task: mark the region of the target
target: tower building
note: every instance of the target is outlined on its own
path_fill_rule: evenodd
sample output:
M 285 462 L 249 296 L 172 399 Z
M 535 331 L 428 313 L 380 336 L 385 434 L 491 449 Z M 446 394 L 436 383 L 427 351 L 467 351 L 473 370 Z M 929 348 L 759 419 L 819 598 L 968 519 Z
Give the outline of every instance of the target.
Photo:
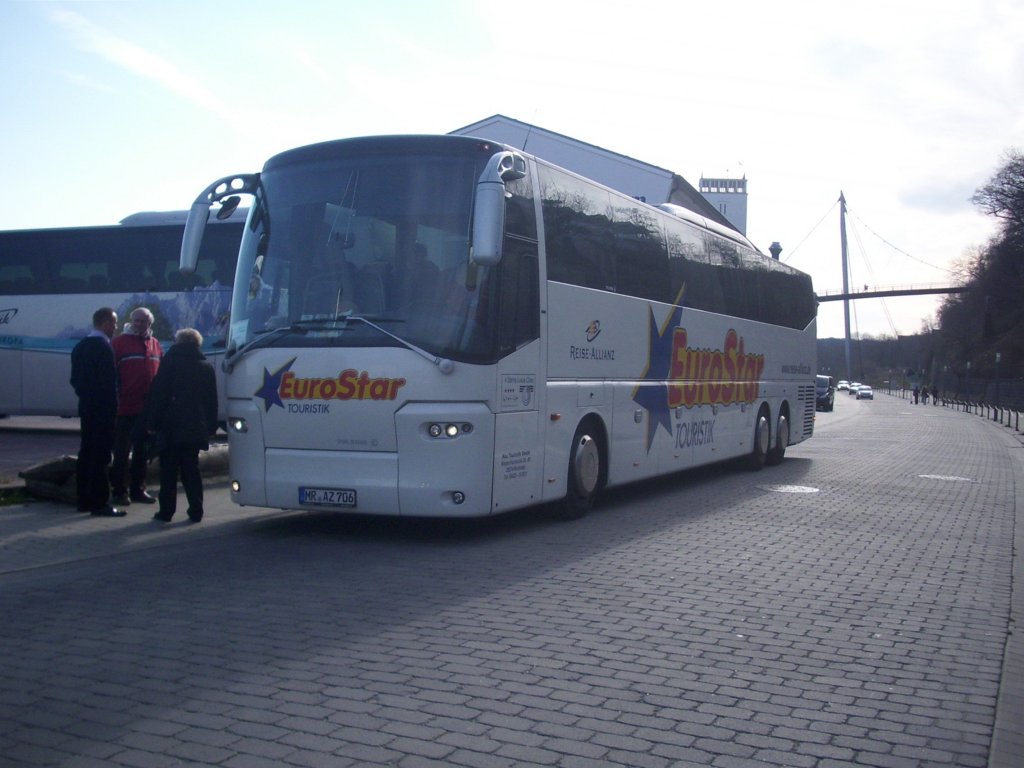
M 744 175 L 742 179 L 726 178 L 706 178 L 702 176 L 699 183 L 699 191 L 731 225 L 746 236 L 747 227 L 747 181 Z

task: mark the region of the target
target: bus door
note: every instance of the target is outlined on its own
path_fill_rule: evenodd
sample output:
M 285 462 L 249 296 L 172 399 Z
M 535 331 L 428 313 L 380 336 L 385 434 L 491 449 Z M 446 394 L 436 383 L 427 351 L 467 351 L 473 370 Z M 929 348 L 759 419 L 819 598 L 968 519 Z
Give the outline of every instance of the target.
M 540 341 L 535 341 L 501 362 L 498 368 L 498 401 L 496 406 L 492 512 L 500 512 L 537 503 L 542 499 L 544 455 L 539 405 L 545 391 L 540 374 Z

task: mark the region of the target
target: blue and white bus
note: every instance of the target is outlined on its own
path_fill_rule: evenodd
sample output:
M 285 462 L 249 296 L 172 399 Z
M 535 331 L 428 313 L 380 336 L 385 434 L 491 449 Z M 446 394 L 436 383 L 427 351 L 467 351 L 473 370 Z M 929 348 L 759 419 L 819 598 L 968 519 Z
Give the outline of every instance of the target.
M 745 455 L 754 467 L 781 461 L 788 446 L 812 436 L 815 415 L 816 301 L 809 277 L 759 252 L 743 235 L 675 206 L 653 207 L 509 147 L 470 137 L 401 136 L 348 139 L 294 149 L 271 158 L 260 172 L 215 181 L 194 203 L 182 249 L 182 270 L 192 269 L 211 205 L 247 192 L 253 196 L 239 256 L 225 359 L 232 500 L 242 505 L 416 516 L 482 516 L 558 499 L 569 518 L 585 513 L 603 488 Z
M 133 214 L 114 226 L 0 231 L 0 415 L 77 416 L 77 400 L 69 383 L 71 348 L 91 330 L 92 312 L 103 306 L 113 307 L 124 321 L 136 306 L 148 307 L 155 316 L 153 332 L 161 342 L 168 345 L 179 327 L 195 327 L 204 335 L 206 351 L 222 355 L 235 265 L 243 225 L 241 219 L 210 225 L 194 274 L 185 276 L 179 272 L 180 249 L 186 216 L 184 212 Z

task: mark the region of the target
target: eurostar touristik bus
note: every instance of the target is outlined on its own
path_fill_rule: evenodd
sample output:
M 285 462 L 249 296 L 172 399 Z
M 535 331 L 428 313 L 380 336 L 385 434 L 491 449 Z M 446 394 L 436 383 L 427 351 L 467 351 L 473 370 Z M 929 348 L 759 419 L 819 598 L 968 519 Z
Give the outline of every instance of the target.
M 603 488 L 745 455 L 754 467 L 781 462 L 787 446 L 811 437 L 815 416 L 816 302 L 809 277 L 761 254 L 741 235 L 674 206 L 657 209 L 506 146 L 468 137 L 399 136 L 342 140 L 287 151 L 269 159 L 261 173 L 227 177 L 212 184 L 194 203 L 182 246 L 182 271 L 191 270 L 211 206 L 244 193 L 253 195 L 238 262 L 226 355 L 231 496 L 240 505 L 414 516 L 484 516 L 556 499 L 567 517 L 584 515 Z
M 70 383 L 70 353 L 76 342 L 90 332 L 93 311 L 110 305 L 126 323 L 132 310 L 143 305 L 154 313 L 153 333 L 164 346 L 169 345 L 177 328 L 194 327 L 204 335 L 204 351 L 215 356 L 223 353 L 231 289 L 242 230 L 241 215 L 236 222 L 222 222 L 210 227 L 193 275 L 185 276 L 179 270 L 180 250 L 186 216 L 185 212 L 133 214 L 115 226 L 4 231 L 0 235 L 0 415 L 34 415 L 77 416 L 77 400 Z

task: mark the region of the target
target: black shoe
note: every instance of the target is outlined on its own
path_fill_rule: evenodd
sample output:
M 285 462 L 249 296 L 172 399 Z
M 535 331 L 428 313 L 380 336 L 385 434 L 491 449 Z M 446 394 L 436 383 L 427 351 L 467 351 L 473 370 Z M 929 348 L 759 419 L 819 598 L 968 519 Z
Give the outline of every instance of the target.
M 112 506 L 108 505 L 91 510 L 91 515 L 103 517 L 122 517 L 126 516 L 126 512 L 124 510 L 120 510 Z
M 153 519 L 157 521 L 164 522 L 170 522 L 173 516 L 173 513 L 168 513 L 161 510 L 154 514 Z
M 112 494 L 111 502 L 116 505 L 123 506 L 128 506 L 131 504 L 131 500 L 128 494 L 124 492 Z
M 144 490 L 133 492 L 130 497 L 131 502 L 147 504 L 152 504 L 158 500 L 146 491 Z
M 201 521 L 203 517 L 203 513 L 202 509 L 197 512 L 191 509 L 189 509 L 187 513 L 190 521 L 193 523 L 197 523 Z

